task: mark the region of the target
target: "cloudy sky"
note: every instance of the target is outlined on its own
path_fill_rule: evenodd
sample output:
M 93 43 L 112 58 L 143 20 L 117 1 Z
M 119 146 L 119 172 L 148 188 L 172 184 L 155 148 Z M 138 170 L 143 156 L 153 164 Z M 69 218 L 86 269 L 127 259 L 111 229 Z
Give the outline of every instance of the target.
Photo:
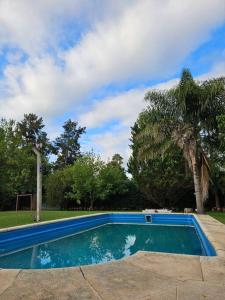
M 83 150 L 93 150 L 106 159 L 118 152 L 122 154 L 126 161 L 129 156 L 129 141 L 130 129 L 139 113 L 145 106 L 143 99 L 145 92 L 151 88 L 166 88 L 175 85 L 183 67 L 189 67 L 196 79 L 203 79 L 225 75 L 225 0 L 219 0 L 37 0 L 0 0 L 0 117 L 21 119 L 24 113 L 33 112 L 44 118 L 46 129 L 52 139 L 60 133 L 63 122 L 69 118 L 76 120 L 82 125 L 87 127 L 87 133 L 82 139 Z

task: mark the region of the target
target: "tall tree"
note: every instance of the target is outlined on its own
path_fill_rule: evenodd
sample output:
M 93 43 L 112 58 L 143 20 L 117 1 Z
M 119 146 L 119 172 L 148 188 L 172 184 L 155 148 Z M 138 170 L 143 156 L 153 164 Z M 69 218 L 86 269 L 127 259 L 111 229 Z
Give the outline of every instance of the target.
M 218 124 L 218 128 L 219 134 L 218 133 L 219 146 L 219 150 L 222 155 L 219 155 L 219 159 L 221 160 L 221 165 L 222 163 L 224 168 L 225 166 L 225 114 L 223 115 L 219 115 L 221 116 L 217 117 Z
M 71 188 L 73 181 L 72 183 L 72 178 L 70 170 L 71 166 L 62 169 L 56 170 L 54 172 L 49 174 L 46 180 L 45 184 L 46 196 L 47 204 L 51 207 L 58 207 L 61 209 L 67 209 L 69 208 L 70 200 L 67 196 L 68 193 L 71 192 L 72 188 Z
M 123 159 L 119 154 L 114 154 L 111 161 L 103 166 L 100 171 L 99 176 L 98 187 L 99 193 L 99 198 L 103 200 L 108 200 L 112 201 L 117 197 L 121 197 L 126 193 L 128 192 L 129 181 L 126 175 L 125 171 L 122 167 Z
M 220 210 L 224 203 L 225 187 L 225 115 L 221 115 L 217 117 L 218 125 L 218 133 L 216 137 L 213 142 L 215 145 L 215 147 L 208 147 L 210 151 L 210 166 L 212 170 L 211 174 L 212 180 L 211 180 L 213 192 L 215 197 L 215 205 L 217 210 Z
M 118 166 L 120 166 L 122 169 L 123 161 L 123 157 L 119 154 L 117 153 L 113 155 L 111 162 L 111 164 Z
M 70 167 L 67 168 L 70 178 L 72 178 L 72 191 L 67 194 L 67 196 L 75 200 L 84 207 L 92 210 L 95 201 L 98 195 L 99 175 L 100 171 L 104 164 L 100 159 L 100 158 L 91 153 L 92 154 L 87 154 L 77 159 L 75 163 Z
M 139 159 L 138 154 L 140 148 L 145 141 L 141 141 L 137 138 L 153 117 L 149 111 L 145 111 L 139 115 L 139 117 L 132 128 L 131 135 L 131 146 L 132 154 L 128 163 L 128 170 L 137 184 L 140 190 L 145 196 L 145 207 L 162 208 L 170 208 L 172 207 L 181 210 L 185 207 L 194 207 L 193 186 L 192 188 L 193 183 L 191 179 L 190 172 L 186 172 L 184 160 L 181 150 L 174 146 L 162 156 L 149 156 L 144 159 Z
M 69 119 L 69 120 L 65 122 L 63 126 L 64 132 L 58 137 L 56 139 L 54 143 L 57 151 L 58 156 L 57 158 L 56 165 L 59 167 L 64 167 L 64 166 L 73 164 L 77 158 L 81 155 L 80 149 L 80 145 L 79 140 L 82 134 L 85 133 L 86 128 L 78 126 L 78 123 Z
M 208 194 L 210 165 L 207 145 L 213 146 L 217 136 L 217 130 L 218 126 L 217 117 L 225 113 L 225 82 L 224 78 L 215 79 L 203 82 L 204 83 L 195 82 L 189 70 L 184 69 L 178 86 L 167 91 L 151 91 L 146 94 L 145 100 L 149 103 L 148 110 L 151 116 L 148 123 L 140 134 L 138 138 L 141 142 L 138 152 L 139 158 L 144 160 L 148 157 L 162 155 L 170 150 L 173 145 L 178 146 L 182 151 L 185 159 L 192 173 L 193 177 L 197 209 L 198 213 L 204 213 L 204 202 L 207 198 Z
M 37 144 L 41 144 L 42 145 L 41 150 L 44 155 L 47 155 L 54 151 L 54 149 L 49 140 L 47 136 L 47 134 L 43 129 L 45 126 L 42 117 L 38 117 L 38 116 L 32 113 L 28 114 L 24 114 L 24 119 L 17 124 L 18 132 L 21 134 L 22 138 L 22 147 L 27 147 L 25 146 L 31 147 Z
M 35 185 L 35 158 L 30 151 L 29 147 L 21 147 L 22 142 L 22 138 L 20 133 L 18 132 L 16 122 L 12 120 L 1 120 L 0 123 L 0 201 L 0 207 L 3 209 L 11 209 L 14 201 L 16 193 L 25 192 L 33 192 Z
M 30 143 L 34 144 L 40 141 L 41 136 L 43 133 L 42 129 L 44 128 L 43 119 L 32 113 L 28 114 L 24 114 L 24 119 L 20 122 L 18 122 L 18 128 L 24 138 L 26 142 L 30 142 Z

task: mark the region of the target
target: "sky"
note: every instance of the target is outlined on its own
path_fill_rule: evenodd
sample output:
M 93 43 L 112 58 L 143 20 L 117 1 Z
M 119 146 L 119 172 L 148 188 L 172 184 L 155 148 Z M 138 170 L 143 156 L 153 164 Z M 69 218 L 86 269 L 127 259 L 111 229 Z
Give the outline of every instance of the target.
M 33 113 L 43 117 L 49 137 L 53 139 L 62 132 L 62 125 L 68 119 L 77 120 L 81 126 L 87 126 L 87 132 L 81 141 L 83 151 L 93 151 L 107 160 L 115 153 L 120 153 L 126 162 L 130 155 L 129 141 L 130 135 L 130 128 L 146 105 L 143 99 L 146 92 L 151 89 L 167 89 L 177 84 L 182 68 L 189 68 L 196 79 L 201 80 L 225 75 L 225 0 L 75 0 L 0 0 L 0 117 L 22 120 L 24 113 Z

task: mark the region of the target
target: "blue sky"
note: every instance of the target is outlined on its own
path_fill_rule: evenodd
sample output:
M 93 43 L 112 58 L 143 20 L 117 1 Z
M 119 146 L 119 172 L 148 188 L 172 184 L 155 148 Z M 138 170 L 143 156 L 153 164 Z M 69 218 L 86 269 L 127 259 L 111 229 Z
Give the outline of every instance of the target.
M 165 89 L 175 85 L 183 67 L 189 67 L 196 79 L 200 80 L 225 75 L 225 0 L 90 0 L 0 0 L 0 117 L 21 119 L 24 113 L 33 112 L 44 118 L 46 130 L 52 139 L 61 132 L 61 127 L 68 118 L 78 120 L 80 124 L 87 127 L 87 133 L 82 139 L 82 150 L 87 151 L 92 149 L 106 160 L 118 151 L 127 160 L 130 154 L 129 144 L 130 128 L 145 105 L 143 99 L 146 91 L 152 88 Z

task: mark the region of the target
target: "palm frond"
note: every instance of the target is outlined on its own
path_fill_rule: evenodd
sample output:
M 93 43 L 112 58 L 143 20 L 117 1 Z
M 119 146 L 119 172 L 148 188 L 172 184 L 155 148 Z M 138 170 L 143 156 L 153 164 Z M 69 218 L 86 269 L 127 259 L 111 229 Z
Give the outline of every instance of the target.
M 163 142 L 159 143 L 145 144 L 138 148 L 138 159 L 143 161 L 147 161 L 155 158 L 159 156 L 164 156 L 167 151 L 171 148 L 172 144 L 170 140 L 164 140 Z
M 139 146 L 138 152 L 138 156 L 140 160 L 146 160 L 154 158 L 156 156 L 162 156 L 168 150 L 172 143 L 171 144 L 171 139 L 169 139 L 164 129 L 163 123 L 151 123 L 146 125 L 144 129 L 138 134 L 136 138 Z
M 213 79 L 205 81 L 203 83 L 201 86 L 201 109 L 203 113 L 207 109 L 210 109 L 213 105 L 214 110 L 217 108 L 221 108 L 225 109 L 225 77 L 220 77 L 222 78 Z

